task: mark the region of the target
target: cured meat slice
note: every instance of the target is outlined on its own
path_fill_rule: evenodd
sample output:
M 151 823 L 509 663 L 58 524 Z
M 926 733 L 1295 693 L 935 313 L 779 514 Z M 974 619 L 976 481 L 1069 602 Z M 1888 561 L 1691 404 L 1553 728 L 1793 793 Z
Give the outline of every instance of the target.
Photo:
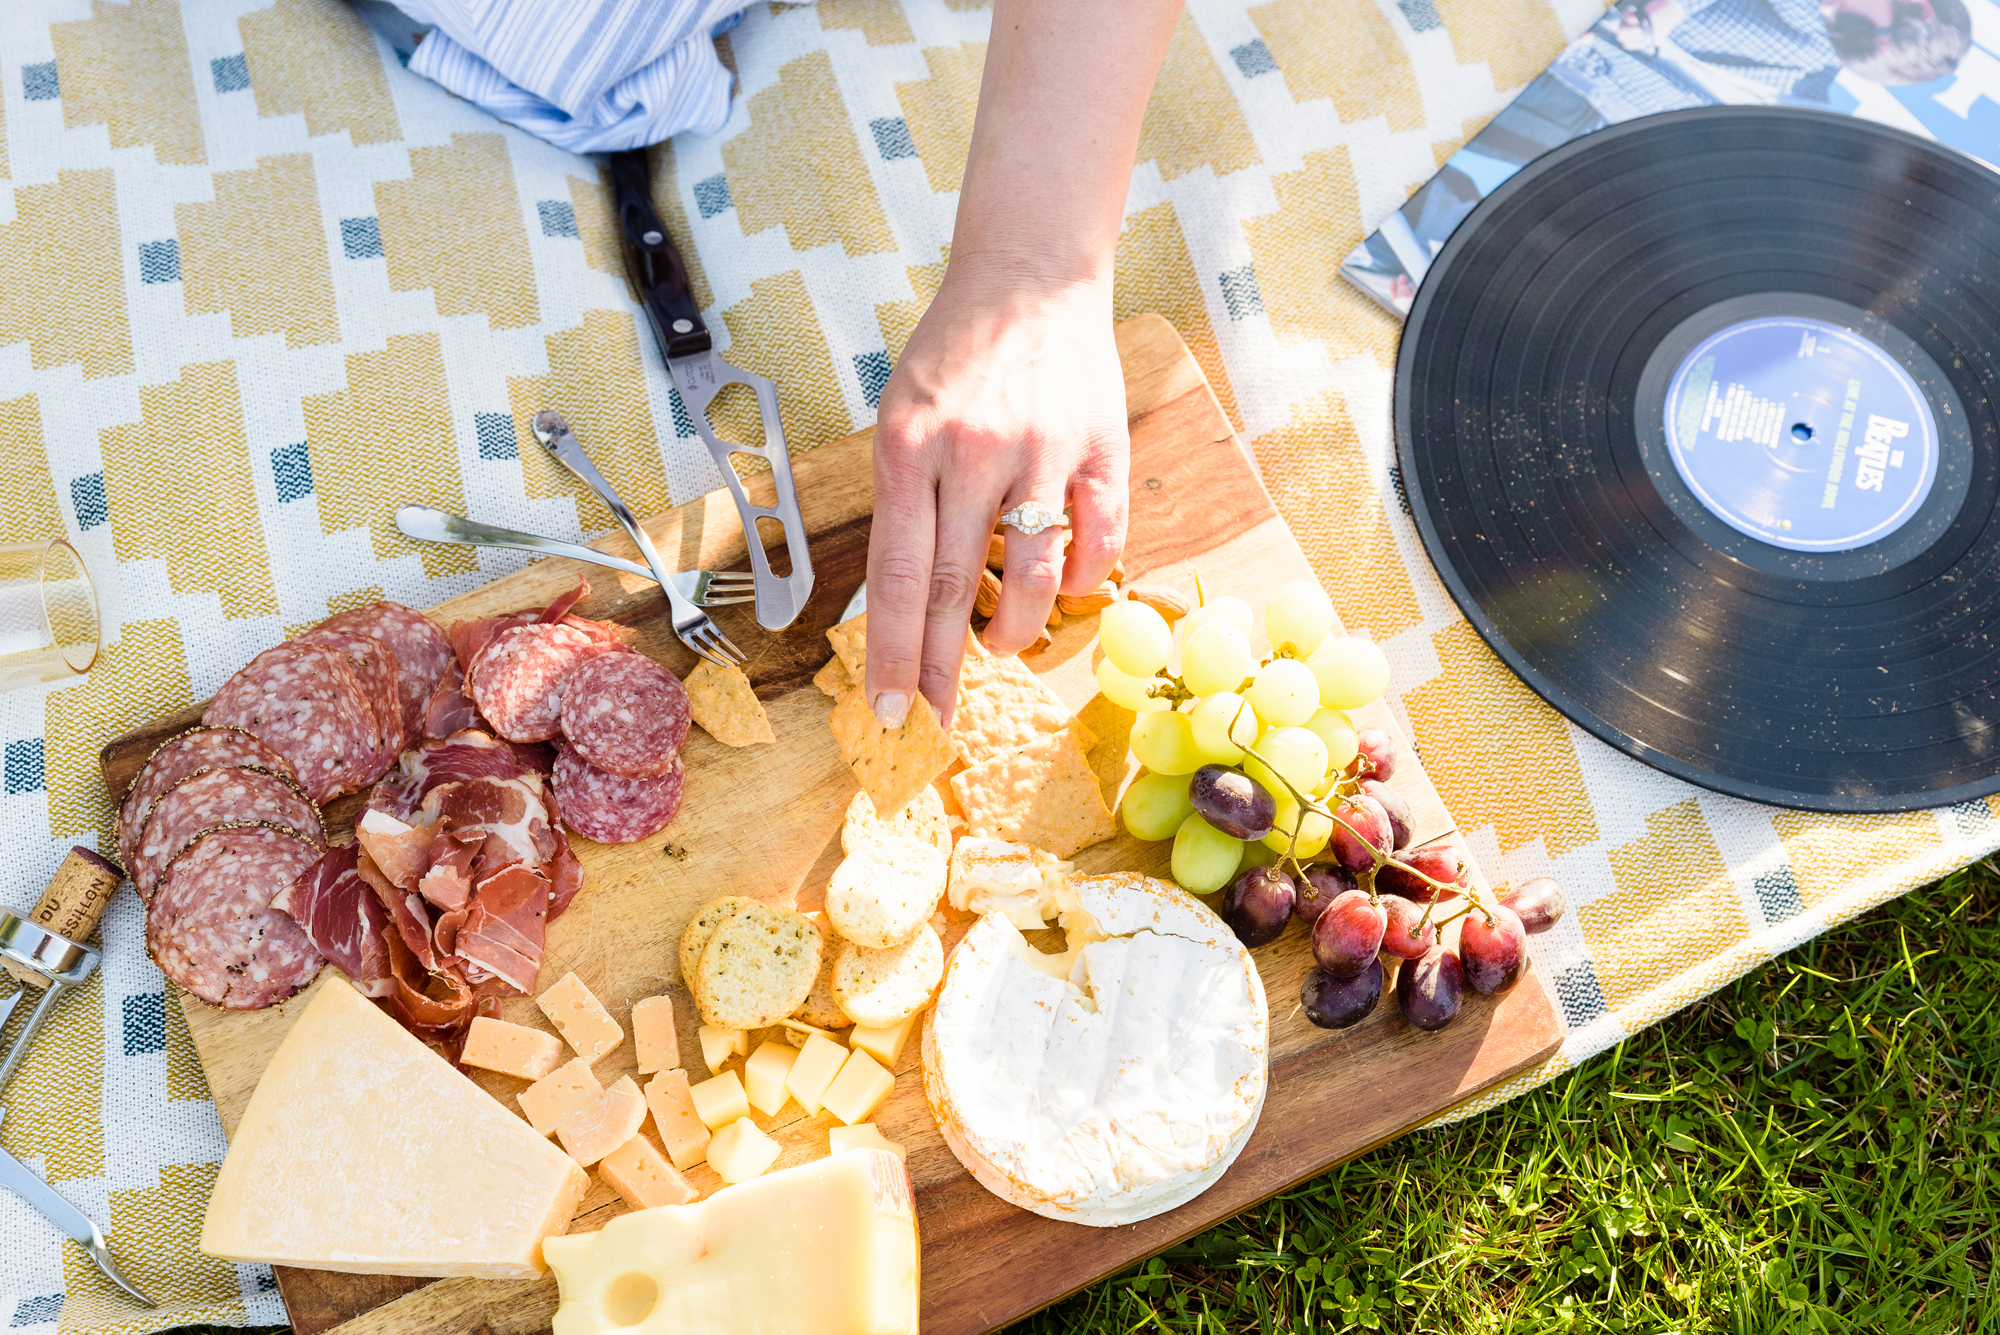
M 378 746 L 388 751 L 387 767 L 409 742 L 405 735 L 404 709 L 401 696 L 400 669 L 392 653 L 382 641 L 373 636 L 321 626 L 297 636 L 298 641 L 323 644 L 342 652 L 348 659 L 365 694 L 376 723 Z
M 540 872 L 517 864 L 479 882 L 454 939 L 453 952 L 466 964 L 468 980 L 478 984 L 485 977 L 499 978 L 521 994 L 533 993 L 542 955 L 549 898 L 549 881 Z
M 351 844 L 330 849 L 273 898 L 272 906 L 297 922 L 318 952 L 344 972 L 363 996 L 384 997 L 395 991 L 384 934 L 388 929 L 387 913 L 358 873 L 359 845 Z
M 162 795 L 154 804 L 127 871 L 142 901 L 150 898 L 166 865 L 198 836 L 211 829 L 234 824 L 251 823 L 273 826 L 293 833 L 318 848 L 324 844 L 319 814 L 295 784 L 268 771 L 245 768 L 221 768 L 201 771 L 186 778 Z
M 406 822 L 413 821 L 427 794 L 441 784 L 479 777 L 514 778 L 534 773 L 534 766 L 521 755 L 521 749 L 475 729 L 466 729 L 440 740 L 431 740 L 403 754 L 396 770 L 379 783 L 368 799 L 368 809 L 383 811 Z
M 293 779 L 290 763 L 255 736 L 238 728 L 202 726 L 174 737 L 154 750 L 128 790 L 117 821 L 116 840 L 120 860 L 128 870 L 136 857 L 145 822 L 158 798 L 180 781 L 202 770 L 238 767 L 260 768 Z
M 458 674 L 453 672 L 454 650 L 444 631 L 423 614 L 395 602 L 380 601 L 330 617 L 317 629 L 343 631 L 373 636 L 387 647 L 400 667 L 400 693 L 408 736 L 415 737 L 425 703 L 444 678 Z
M 473 665 L 469 674 L 469 695 L 498 735 L 513 741 L 531 742 L 551 739 L 558 734 L 561 681 L 581 660 L 604 649 L 586 634 L 564 625 L 534 624 L 509 628 L 496 637 Z
M 587 597 L 590 591 L 590 586 L 586 580 L 579 578 L 575 587 L 554 600 L 541 611 L 537 619 L 544 623 L 560 623 L 566 619 L 574 607 Z
M 206 1003 L 230 1009 L 261 1009 L 295 994 L 314 980 L 325 960 L 296 922 L 272 906 L 272 900 L 305 873 L 320 856 L 319 848 L 293 832 L 264 826 L 237 826 L 205 833 L 170 862 L 147 909 L 147 942 L 150 955 L 168 977 Z
M 373 710 L 346 655 L 324 644 L 292 641 L 262 652 L 224 684 L 204 713 L 205 724 L 240 727 L 259 737 L 287 760 L 309 797 L 318 802 L 368 786 L 386 770 L 389 759 L 376 746 Z
M 390 882 L 404 889 L 416 884 L 428 866 L 435 831 L 423 825 L 412 826 L 380 809 L 369 808 L 363 812 L 355 827 L 356 841 Z
M 478 843 L 478 853 L 470 870 L 474 880 L 481 880 L 516 862 L 538 867 L 554 858 L 557 848 L 546 805 L 542 800 L 539 774 L 509 778 L 477 777 L 435 787 L 428 794 L 418 816 L 422 823 L 435 825 L 463 844 Z
M 422 896 L 413 889 L 405 889 L 389 881 L 363 850 L 357 862 L 358 874 L 376 896 L 394 930 L 389 935 L 398 940 L 424 970 L 435 973 L 442 967 L 434 942 L 432 918 Z
M 449 636 L 452 647 L 468 678 L 484 650 L 504 631 L 515 627 L 538 623 L 539 611 L 530 610 L 456 622 L 450 627 Z
M 630 843 L 657 833 L 672 821 L 682 800 L 685 768 L 677 755 L 665 776 L 649 779 L 630 779 L 600 771 L 566 747 L 560 751 L 553 780 L 563 815 L 570 828 L 587 838 L 604 843 Z
M 561 734 L 580 757 L 598 769 L 626 778 L 657 778 L 668 772 L 686 740 L 691 722 L 690 700 L 681 682 L 662 666 L 640 653 L 601 654 L 578 665 L 562 683 L 560 717 Z
M 473 703 L 464 693 L 463 674 L 453 673 L 441 680 L 425 705 L 420 733 L 423 739 L 443 739 L 458 731 L 478 727 L 482 722 Z

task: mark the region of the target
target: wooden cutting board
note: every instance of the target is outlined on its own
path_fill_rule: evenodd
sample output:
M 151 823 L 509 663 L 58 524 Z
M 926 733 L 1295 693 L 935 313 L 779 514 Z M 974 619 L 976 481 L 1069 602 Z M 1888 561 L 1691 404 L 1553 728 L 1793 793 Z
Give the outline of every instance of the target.
M 873 1120 L 906 1148 L 923 1242 L 922 1326 L 929 1335 L 971 1335 L 1007 1324 L 1392 1137 L 1555 1052 L 1563 1030 L 1542 980 L 1532 972 L 1501 998 L 1471 995 L 1455 1023 L 1429 1035 L 1405 1025 L 1391 995 L 1355 1029 L 1331 1033 L 1308 1024 L 1297 1003 L 1311 953 L 1298 927 L 1256 954 L 1272 1009 L 1270 1088 L 1262 1122 L 1228 1175 L 1192 1203 L 1132 1227 L 1099 1229 L 1044 1219 L 1004 1203 L 976 1184 L 945 1147 L 925 1106 L 914 1040 L 898 1065 L 895 1091 Z M 574 969 L 622 1021 L 635 1000 L 669 990 L 681 1019 L 681 1052 L 701 1076 L 694 1009 L 677 976 L 677 937 L 700 903 L 731 893 L 814 907 L 840 858 L 840 820 L 856 786 L 825 725 L 830 703 L 809 681 L 832 652 L 824 636 L 863 579 L 872 505 L 870 442 L 866 433 L 803 454 L 794 463 L 817 573 L 817 589 L 799 623 L 780 635 L 760 632 L 745 608 L 724 608 L 716 619 L 751 656 L 747 669 L 772 718 L 777 745 L 732 751 L 696 729 L 688 742 L 686 803 L 668 830 L 637 845 L 602 846 L 576 840 L 587 881 L 572 908 L 549 929 L 543 983 Z M 1197 566 L 1209 594 L 1235 593 L 1260 608 L 1277 584 L 1313 574 L 1185 345 L 1163 318 L 1144 315 L 1118 327 L 1133 435 L 1128 577 L 1191 590 Z M 413 1280 L 278 1268 L 279 1287 L 298 1335 L 350 1321 L 342 1335 L 532 1335 L 547 1328 L 558 1298 L 554 1281 Z M 262 1069 L 310 993 L 263 1012 L 224 1012 L 181 998 L 225 1130 L 232 1133 Z M 1125 776 L 1130 715 L 1096 696 L 1092 674 L 1096 618 L 1070 620 L 1031 662 L 1101 740 L 1090 756 L 1113 808 Z M 748 566 L 737 516 L 725 492 L 650 520 L 647 526 L 666 559 L 684 568 Z M 578 611 L 631 628 L 638 647 L 684 675 L 694 659 L 671 635 L 655 585 L 591 567 L 592 594 Z M 550 559 L 431 610 L 440 623 L 544 603 L 575 582 L 580 566 Z M 1393 784 L 1412 802 L 1418 842 L 1455 838 L 1451 821 L 1401 731 L 1402 762 Z M 120 795 L 155 744 L 199 715 L 197 705 L 104 748 L 107 791 Z M 793 1103 L 778 1118 L 754 1117 L 786 1146 L 779 1167 L 825 1155 L 830 1116 L 803 1117 Z M 1077 856 L 1084 870 L 1136 869 L 1165 876 L 1168 846 L 1120 837 Z M 594 1230 L 627 1208 L 607 1187 L 595 1183 L 570 1231 Z M 630 1039 L 595 1065 L 604 1084 L 636 1069 Z M 329 835 L 345 840 L 360 800 L 356 795 L 328 808 Z M 523 1082 L 482 1071 L 472 1076 L 510 1107 Z M 530 998 L 507 1001 L 507 1020 L 547 1028 Z M 1365 724 L 1397 727 L 1380 702 L 1356 713 Z M 705 1164 L 690 1175 L 705 1194 L 721 1185 Z M 600 546 L 632 556 L 623 537 Z

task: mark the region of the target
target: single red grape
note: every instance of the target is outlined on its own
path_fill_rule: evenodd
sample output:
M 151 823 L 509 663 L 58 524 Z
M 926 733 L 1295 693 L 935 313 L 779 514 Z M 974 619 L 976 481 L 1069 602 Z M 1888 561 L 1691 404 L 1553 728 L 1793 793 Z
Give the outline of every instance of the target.
M 1303 883 L 1299 885 L 1293 914 L 1308 927 L 1314 924 L 1328 905 L 1339 895 L 1359 888 L 1355 877 L 1336 865 L 1316 862 L 1306 868 Z
M 1351 1027 L 1371 1013 L 1379 1001 L 1384 979 L 1384 969 L 1379 959 L 1371 959 L 1367 967 L 1354 977 L 1346 979 L 1338 978 L 1317 966 L 1309 971 L 1301 987 L 1301 1004 L 1309 1021 L 1319 1027 L 1333 1029 Z
M 1271 833 L 1276 813 L 1275 799 L 1263 786 L 1239 771 L 1212 764 L 1199 767 L 1190 780 L 1188 795 L 1194 810 L 1217 829 L 1236 838 L 1248 841 L 1259 840 Z
M 1335 810 L 1340 819 L 1335 823 L 1331 847 L 1335 861 L 1345 870 L 1356 874 L 1375 868 L 1378 848 L 1384 855 L 1392 851 L 1390 819 L 1380 803 L 1370 796 L 1357 795 L 1343 801 Z
M 1312 936 L 1313 955 L 1319 966 L 1337 978 L 1348 979 L 1360 974 L 1379 952 L 1386 927 L 1386 913 L 1378 903 L 1372 903 L 1367 892 L 1357 889 L 1340 894 L 1320 915 L 1313 925 Z
M 1389 954 L 1406 959 L 1421 959 L 1436 943 L 1436 912 L 1432 913 L 1432 921 L 1423 921 L 1426 906 L 1398 895 L 1381 895 L 1380 902 L 1386 912 L 1386 924 L 1381 949 Z M 1417 926 L 1423 920 L 1421 933 Z
M 1559 883 L 1548 877 L 1537 877 L 1524 882 L 1502 897 L 1500 902 L 1518 915 L 1525 931 L 1531 935 L 1545 931 L 1563 916 L 1566 910 L 1566 897 Z
M 1469 883 L 1470 869 L 1457 849 L 1427 845 L 1419 849 L 1396 853 L 1396 859 L 1415 871 L 1441 882 L 1463 886 Z M 1378 870 L 1376 881 L 1378 891 L 1400 895 L 1419 902 L 1429 902 L 1439 893 L 1423 878 L 1392 863 Z
M 1400 1010 L 1409 1022 L 1420 1030 L 1435 1031 L 1450 1022 L 1458 1013 L 1463 1001 L 1465 978 L 1460 956 L 1447 949 L 1436 946 L 1421 959 L 1405 962 L 1398 971 L 1396 991 Z
M 1291 876 L 1278 867 L 1254 867 L 1244 872 L 1229 887 L 1225 895 L 1221 916 L 1244 945 L 1255 948 L 1276 939 L 1282 932 L 1291 915 L 1296 899 L 1296 885 Z
M 1526 935 L 1522 922 L 1512 909 L 1502 905 L 1493 909 L 1491 924 L 1477 908 L 1464 920 L 1459 944 L 1466 980 L 1475 990 L 1485 994 L 1495 994 L 1510 989 L 1518 979 L 1525 957 Z
M 1413 817 L 1407 799 L 1386 784 L 1374 779 L 1363 779 L 1359 785 L 1360 791 L 1376 800 L 1383 808 L 1390 821 L 1393 847 L 1399 850 L 1408 846 L 1413 834 Z
M 1351 776 L 1369 777 L 1385 782 L 1393 776 L 1397 757 L 1393 737 L 1384 729 L 1371 727 L 1360 729 L 1357 734 L 1358 753 L 1345 772 Z

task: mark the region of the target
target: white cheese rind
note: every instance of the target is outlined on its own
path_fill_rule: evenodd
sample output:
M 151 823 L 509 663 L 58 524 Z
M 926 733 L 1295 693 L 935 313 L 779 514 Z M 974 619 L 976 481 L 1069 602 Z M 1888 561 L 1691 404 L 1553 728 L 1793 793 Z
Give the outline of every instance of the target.
M 953 955 L 937 1001 L 925 1022 L 922 1055 L 926 1096 L 945 1141 L 976 1180 L 1005 1200 L 1050 1218 L 1097 1226 L 1130 1224 L 1181 1205 L 1214 1184 L 1246 1144 L 1263 1106 L 1267 1086 L 1268 1008 L 1254 961 L 1218 916 L 1177 887 L 1132 873 L 1073 880 L 1064 917 L 1072 935 L 1068 977 L 1050 972 L 1055 957 L 1037 955 L 1002 914 L 989 914 L 974 925 Z

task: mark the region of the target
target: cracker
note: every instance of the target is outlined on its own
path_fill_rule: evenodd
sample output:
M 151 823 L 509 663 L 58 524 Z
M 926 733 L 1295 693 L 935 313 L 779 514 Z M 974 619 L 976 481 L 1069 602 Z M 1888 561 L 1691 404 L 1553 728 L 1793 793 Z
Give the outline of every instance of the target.
M 942 797 L 934 785 L 927 785 L 900 810 L 887 817 L 880 816 L 866 791 L 857 793 L 847 808 L 841 834 L 843 852 L 851 855 L 873 840 L 885 837 L 907 838 L 931 844 L 949 859 L 953 835 Z
M 682 981 L 691 986 L 696 965 L 705 946 L 721 922 L 740 913 L 761 908 L 759 901 L 743 896 L 726 896 L 705 904 L 684 930 L 679 945 L 678 955 Z
M 825 634 L 846 671 L 851 682 L 858 685 L 865 681 L 866 641 L 866 613 L 864 612 L 827 630 Z
M 832 970 L 837 948 L 837 940 L 822 913 L 811 912 L 803 915 L 820 930 L 822 949 L 820 968 L 806 999 L 793 1013 L 793 1018 L 805 1024 L 826 1030 L 845 1028 L 852 1023 L 833 999 L 830 986 Z
M 896 729 L 884 729 L 871 710 L 858 685 L 837 700 L 828 720 L 837 744 L 878 812 L 900 810 L 953 761 L 953 747 L 930 703 L 919 695 L 913 700 L 904 723 Z
M 1087 762 L 1078 732 L 1072 728 L 1045 736 L 1021 748 L 974 765 L 951 779 L 952 791 L 967 814 L 968 835 L 1025 844 L 1062 858 L 1114 836 L 1115 826 L 1096 777 Z
M 719 924 L 704 947 L 689 985 L 705 1023 L 721 1028 L 747 1030 L 775 1025 L 804 1003 L 818 974 L 822 950 L 820 933 L 811 921 L 799 913 L 757 905 L 757 911 L 734 914 Z
M 684 681 L 693 720 L 719 742 L 734 747 L 774 743 L 775 739 L 767 713 L 740 667 L 723 668 L 703 658 Z
M 842 659 L 836 654 L 815 675 L 812 680 L 814 686 L 827 696 L 837 699 L 847 688 L 855 684 Z
M 927 923 L 904 944 L 885 950 L 872 950 L 844 940 L 836 950 L 832 978 L 832 995 L 844 1013 L 855 1023 L 874 1028 L 887 1028 L 900 1023 L 929 1003 L 941 980 L 944 961 L 942 944 L 936 931 Z
M 886 949 L 909 939 L 928 921 L 944 894 L 947 868 L 945 858 L 933 844 L 908 838 L 884 837 L 869 842 L 845 858 L 832 877 L 826 892 L 826 917 L 839 935 L 864 947 Z
M 976 764 L 1071 725 L 1073 715 L 1052 690 L 1016 657 L 988 655 L 976 658 L 968 656 L 961 670 L 951 736 L 957 754 L 969 764 Z

